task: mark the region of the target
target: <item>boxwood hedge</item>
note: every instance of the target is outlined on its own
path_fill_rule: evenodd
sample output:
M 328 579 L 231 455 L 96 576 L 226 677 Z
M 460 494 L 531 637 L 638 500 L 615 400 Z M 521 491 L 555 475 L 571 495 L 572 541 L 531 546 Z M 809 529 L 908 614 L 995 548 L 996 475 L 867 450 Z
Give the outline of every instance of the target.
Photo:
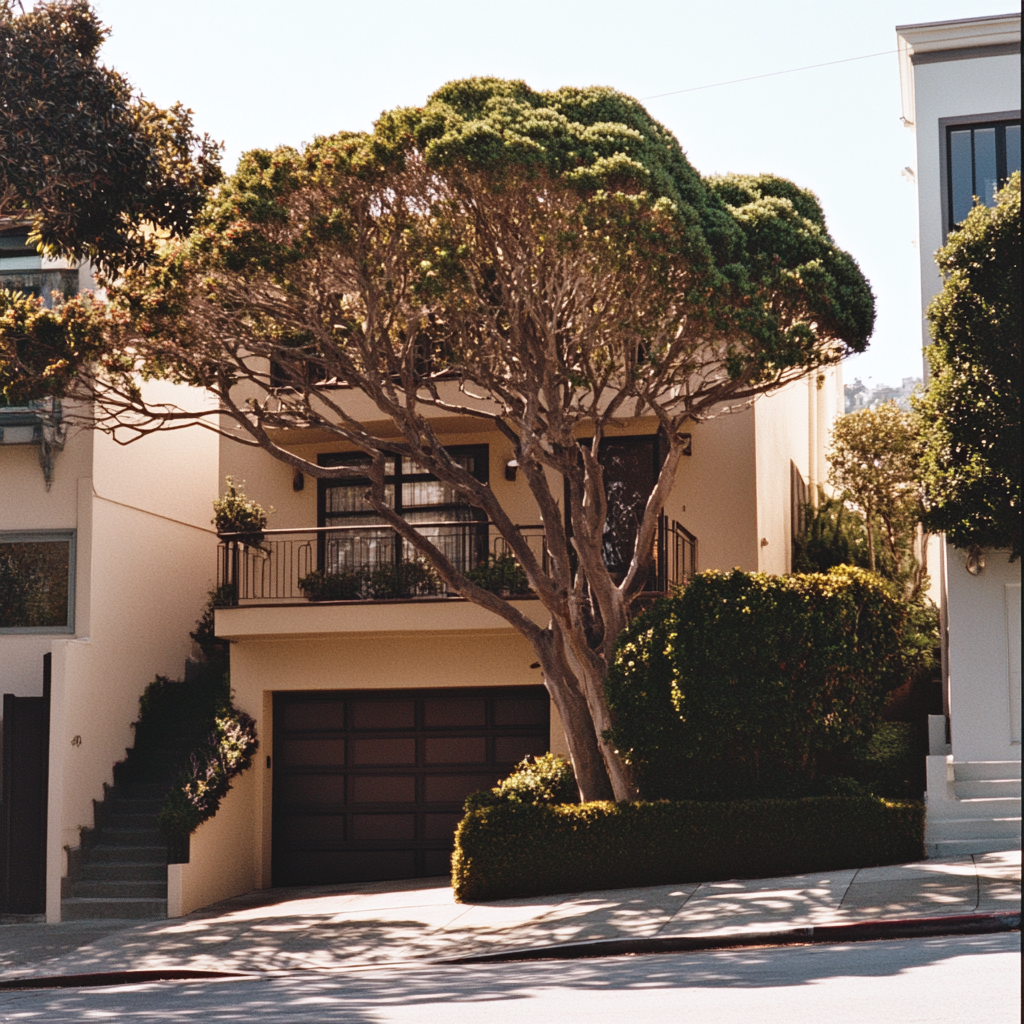
M 751 877 L 770 877 L 918 860 L 923 858 L 924 808 L 920 803 L 897 803 L 870 796 L 709 803 L 660 801 L 628 803 L 546 804 L 504 803 L 469 811 L 458 826 L 453 861 L 453 883 L 456 900 L 468 902 L 602 889 Z

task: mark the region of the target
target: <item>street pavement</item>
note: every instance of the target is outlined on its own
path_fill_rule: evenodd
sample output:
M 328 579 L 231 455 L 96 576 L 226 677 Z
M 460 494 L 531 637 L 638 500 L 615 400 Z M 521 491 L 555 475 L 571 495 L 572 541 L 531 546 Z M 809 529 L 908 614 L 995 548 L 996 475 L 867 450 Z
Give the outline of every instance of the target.
M 808 945 L 577 960 L 461 965 L 393 965 L 293 972 L 246 980 L 169 982 L 118 986 L 0 992 L 0 1020 L 49 1024 L 90 1021 L 286 1024 L 542 1024 L 556 1020 L 568 1024 L 823 1024 L 1016 1024 L 1020 1019 L 1020 933 L 826 945 Z
M 473 904 L 456 904 L 446 879 L 354 884 L 329 888 L 279 889 L 254 892 L 179 919 L 137 922 L 0 923 L 0 981 L 102 972 L 181 969 L 215 972 L 267 973 L 435 963 L 475 955 L 597 939 L 686 935 L 725 936 L 793 927 L 981 913 L 1020 913 L 1020 851 L 865 869 L 853 869 L 784 878 L 659 886 Z

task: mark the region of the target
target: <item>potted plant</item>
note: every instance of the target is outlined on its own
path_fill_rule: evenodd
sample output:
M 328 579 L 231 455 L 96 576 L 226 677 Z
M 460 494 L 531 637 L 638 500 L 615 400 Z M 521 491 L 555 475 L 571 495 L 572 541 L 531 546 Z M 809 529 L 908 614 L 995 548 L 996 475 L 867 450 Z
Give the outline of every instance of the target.
M 213 502 L 215 516 L 213 520 L 218 535 L 240 543 L 248 547 L 259 547 L 263 539 L 269 515 L 274 513 L 274 508 L 265 510 L 255 501 L 244 494 L 244 481 L 236 486 L 232 477 L 226 477 L 227 493 Z

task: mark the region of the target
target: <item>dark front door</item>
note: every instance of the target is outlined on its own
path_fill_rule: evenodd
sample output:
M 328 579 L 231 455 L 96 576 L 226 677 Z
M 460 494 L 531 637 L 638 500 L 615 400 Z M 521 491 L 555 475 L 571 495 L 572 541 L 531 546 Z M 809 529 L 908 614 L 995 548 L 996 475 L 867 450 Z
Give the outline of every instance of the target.
M 5 693 L 3 697 L 3 765 L 2 806 L 0 810 L 0 912 L 12 914 L 39 914 L 45 912 L 46 846 L 49 722 L 49 697 L 20 697 Z
M 462 815 L 462 802 L 469 793 L 492 786 L 526 755 L 544 753 L 549 747 L 549 698 L 543 686 L 414 690 L 322 691 L 275 694 L 274 709 L 273 885 L 280 886 L 431 876 L 448 874 L 455 827 Z

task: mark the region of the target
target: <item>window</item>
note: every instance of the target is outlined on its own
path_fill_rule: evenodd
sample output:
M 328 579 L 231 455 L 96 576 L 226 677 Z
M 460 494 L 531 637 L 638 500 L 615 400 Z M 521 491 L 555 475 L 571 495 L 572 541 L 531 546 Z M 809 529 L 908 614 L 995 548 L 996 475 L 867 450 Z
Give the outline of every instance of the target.
M 947 216 L 952 227 L 965 219 L 974 204 L 975 196 L 982 204 L 994 206 L 994 195 L 1013 172 L 1021 170 L 1020 121 L 1011 122 L 985 123 L 948 126 L 946 139 L 948 196 Z
M 419 531 L 433 543 L 460 569 L 472 568 L 487 557 L 487 529 L 485 515 L 447 485 L 409 459 L 397 457 L 387 459 L 385 469 L 385 496 L 387 504 L 412 524 L 434 524 Z M 356 528 L 330 535 L 321 548 L 321 565 L 329 572 L 376 566 L 414 557 L 418 554 L 387 527 L 365 499 L 369 481 L 365 479 L 319 482 L 319 525 L 323 527 L 349 527 Z M 488 478 L 488 446 L 481 445 L 448 449 L 449 454 L 465 469 L 485 483 Z M 327 454 L 319 457 L 320 465 L 370 465 L 370 458 L 361 454 Z
M 73 532 L 35 532 L 0 534 L 0 632 L 53 632 L 70 633 L 74 631 L 74 576 L 75 540 Z

